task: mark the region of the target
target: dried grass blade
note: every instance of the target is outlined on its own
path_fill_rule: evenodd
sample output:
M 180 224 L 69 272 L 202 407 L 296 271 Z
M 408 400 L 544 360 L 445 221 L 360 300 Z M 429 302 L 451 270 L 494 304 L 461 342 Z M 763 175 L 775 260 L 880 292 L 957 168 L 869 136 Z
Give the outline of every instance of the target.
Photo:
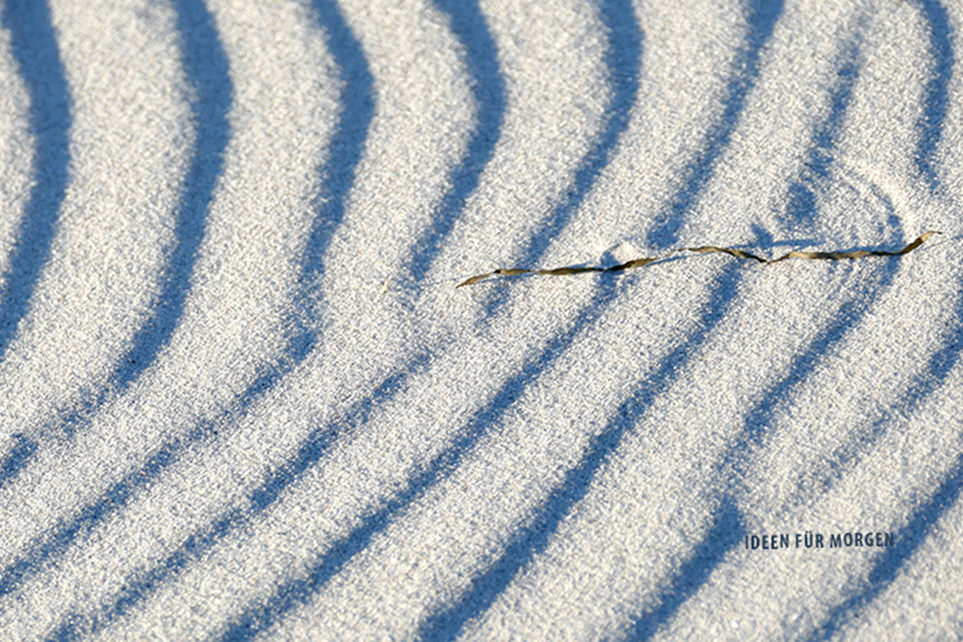
M 698 253 L 723 253 L 742 260 L 752 260 L 765 264 L 777 263 L 788 259 L 797 258 L 813 260 L 832 260 L 855 259 L 871 256 L 892 256 L 903 255 L 916 249 L 932 236 L 941 232 L 929 231 L 898 251 L 866 250 L 859 250 L 848 252 L 812 252 L 792 251 L 776 259 L 769 260 L 736 248 L 712 246 L 704 246 L 678 249 L 661 256 L 639 258 L 609 267 L 581 266 L 569 266 L 552 269 L 538 270 L 515 268 L 500 268 L 488 273 L 476 275 L 460 283 L 456 287 L 469 286 L 495 276 L 514 276 L 526 274 L 536 274 L 550 276 L 572 275 L 593 272 L 618 272 L 646 266 L 654 262 L 664 259 L 677 252 L 686 251 Z

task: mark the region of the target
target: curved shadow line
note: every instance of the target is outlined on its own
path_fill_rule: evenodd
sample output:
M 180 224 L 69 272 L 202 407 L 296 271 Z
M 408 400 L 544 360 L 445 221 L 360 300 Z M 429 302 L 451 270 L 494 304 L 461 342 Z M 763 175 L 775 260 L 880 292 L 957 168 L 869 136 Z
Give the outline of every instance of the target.
M 37 448 L 37 443 L 22 433 L 17 433 L 10 436 L 15 442 L 13 447 L 0 463 L 0 490 L 7 483 L 13 480 L 27 464 L 34 455 Z
M 3 7 L 1 19 L 11 38 L 12 52 L 29 95 L 30 104 L 29 131 L 36 143 L 33 167 L 35 179 L 11 255 L 7 279 L 0 294 L 0 359 L 4 356 L 17 332 L 18 325 L 27 313 L 33 293 L 45 265 L 49 259 L 59 211 L 64 199 L 69 176 L 69 136 L 72 125 L 72 101 L 57 43 L 57 39 L 46 0 L 8 0 Z
M 879 284 L 874 290 L 869 301 L 861 297 L 852 298 L 843 304 L 835 316 L 837 320 L 828 324 L 809 344 L 807 349 L 794 357 L 785 375 L 767 390 L 762 398 L 746 416 L 743 433 L 728 450 L 719 465 L 719 470 L 737 473 L 735 479 L 742 479 L 739 461 L 750 446 L 759 444 L 769 428 L 773 414 L 814 371 L 821 358 L 826 355 L 831 346 L 842 340 L 864 317 L 866 312 L 896 277 L 897 268 L 888 265 Z M 799 177 L 789 186 L 787 214 L 793 221 L 814 220 L 819 214 L 815 195 L 816 181 L 829 179 L 834 157 L 834 148 L 852 97 L 852 93 L 862 63 L 859 49 L 861 38 L 857 35 L 843 50 L 836 65 L 837 79 L 830 93 L 830 112 L 826 119 L 814 128 L 804 168 Z M 882 197 L 888 213 L 887 223 L 900 239 L 903 235 L 902 226 L 893 204 L 888 198 Z
M 945 9 L 939 0 L 916 0 L 930 26 L 930 51 L 935 63 L 934 76 L 927 82 L 923 102 L 923 114 L 918 123 L 920 138 L 916 160 L 917 167 L 928 183 L 931 190 L 935 190 L 939 183 L 933 159 L 939 145 L 948 106 L 948 89 L 955 61 L 949 20 Z
M 472 580 L 470 587 L 459 602 L 431 616 L 419 627 L 422 639 L 454 639 L 467 622 L 484 612 L 507 587 L 521 569 L 546 547 L 551 536 L 577 501 L 587 493 L 591 479 L 621 441 L 625 433 L 651 404 L 656 392 L 644 386 L 620 408 L 621 419 L 608 426 L 593 441 L 589 452 L 579 465 L 569 471 L 562 485 L 555 490 L 537 511 L 530 525 L 512 535 L 505 552 L 490 569 Z M 731 139 L 747 95 L 758 75 L 758 58 L 782 10 L 782 0 L 763 6 L 766 2 L 755 2 L 750 17 L 745 57 L 735 68 L 744 70 L 730 81 L 726 109 L 720 124 L 707 137 L 706 151 L 687 166 L 685 185 L 673 198 L 672 219 L 655 221 L 648 236 L 650 240 L 670 229 L 667 245 L 675 241 L 676 231 L 681 228 L 682 218 L 708 183 L 716 160 Z M 654 381 L 672 380 L 725 314 L 736 294 L 739 277 L 731 268 L 717 278 L 711 303 L 703 319 L 704 329 L 665 358 Z M 666 596 L 662 602 L 674 604 L 678 601 Z M 689 586 L 684 578 L 675 584 Z
M 387 529 L 396 517 L 450 475 L 489 429 L 498 422 L 542 371 L 562 354 L 583 329 L 595 321 L 617 295 L 616 287 L 597 290 L 592 304 L 587 307 L 569 329 L 554 337 L 543 351 L 529 359 L 517 374 L 511 376 L 487 405 L 478 410 L 451 444 L 424 466 L 420 472 L 407 482 L 406 487 L 384 503 L 381 507 L 364 517 L 361 524 L 331 546 L 301 577 L 290 580 L 280 586 L 267 601 L 248 608 L 241 616 L 229 623 L 224 634 L 219 639 L 226 641 L 247 640 L 271 627 L 293 609 L 309 600 L 356 555 L 366 548 L 375 536 Z
M 700 327 L 663 359 L 655 372 L 638 385 L 632 395 L 620 405 L 613 420 L 597 435 L 591 439 L 589 447 L 579 463 L 567 472 L 564 479 L 534 511 L 534 516 L 529 523 L 511 535 L 503 553 L 489 569 L 474 578 L 459 600 L 426 619 L 419 628 L 418 637 L 423 640 L 452 640 L 458 637 L 467 622 L 483 613 L 504 591 L 519 572 L 547 547 L 550 540 L 574 505 L 586 495 L 596 474 L 652 405 L 659 395 L 677 379 L 684 366 L 704 343 L 713 330 L 729 311 L 737 292 L 742 273 L 734 262 L 722 270 L 711 290 L 712 296 L 703 309 Z
M 372 395 L 352 405 L 339 422 L 326 425 L 313 431 L 300 447 L 295 457 L 270 474 L 264 482 L 249 494 L 246 509 L 236 508 L 227 511 L 205 529 L 196 531 L 186 539 L 182 545 L 149 570 L 130 577 L 106 604 L 101 604 L 95 612 L 86 614 L 74 613 L 66 616 L 48 640 L 72 639 L 98 633 L 125 616 L 167 583 L 172 581 L 188 570 L 191 564 L 203 558 L 225 537 L 251 523 L 277 501 L 285 490 L 321 459 L 337 438 L 350 433 L 367 421 L 370 415 L 380 404 L 390 400 L 406 387 L 407 379 L 424 368 L 430 361 L 430 354 L 422 353 L 409 366 L 413 369 L 398 372 L 387 378 Z
M 814 338 L 804 352 L 794 356 L 786 374 L 767 390 L 763 398 L 747 415 L 743 433 L 728 450 L 719 467 L 721 471 L 732 471 L 740 481 L 745 472 L 740 462 L 745 463 L 742 456 L 753 446 L 758 446 L 766 436 L 776 409 L 785 403 L 813 372 L 832 347 L 840 342 L 855 329 L 866 315 L 869 309 L 892 283 L 898 271 L 897 267 L 888 267 L 871 295 L 867 298 L 853 298 L 843 304 L 835 315 L 839 320 L 831 323 Z
M 79 425 L 86 420 L 109 398 L 126 390 L 156 358 L 158 353 L 169 341 L 180 320 L 206 224 L 206 216 L 223 163 L 223 154 L 229 139 L 227 115 L 232 102 L 233 88 L 228 72 L 228 63 L 209 14 L 199 0 L 171 0 L 177 14 L 177 28 L 183 36 L 181 44 L 183 66 L 191 92 L 197 140 L 193 160 L 186 177 L 175 225 L 175 246 L 161 280 L 162 289 L 149 318 L 132 338 L 132 345 L 101 390 L 82 402 L 78 408 L 48 423 L 47 430 L 61 428 L 71 439 Z M 14 478 L 29 462 L 29 458 L 21 458 L 16 472 L 0 477 L 0 487 Z
M 711 526 L 706 534 L 674 575 L 672 581 L 656 598 L 654 608 L 648 610 L 637 619 L 632 629 L 632 633 L 627 639 L 643 642 L 649 640 L 673 617 L 680 607 L 704 585 L 714 569 L 722 564 L 728 552 L 736 547 L 745 535 L 744 523 L 735 501 L 730 496 L 722 496 Z
M 261 397 L 306 358 L 316 340 L 316 335 L 304 319 L 295 319 L 296 330 L 288 345 L 286 358 L 278 365 L 259 376 L 238 399 L 217 418 L 199 423 L 184 438 L 172 440 L 162 446 L 139 468 L 126 474 L 95 501 L 80 509 L 74 517 L 56 526 L 48 536 L 33 543 L 25 554 L 0 572 L 0 596 L 8 594 L 42 569 L 49 561 L 64 554 L 79 536 L 94 529 L 108 517 L 127 506 L 137 493 L 148 488 L 187 451 L 197 443 L 217 437 L 220 427 L 239 418 Z M 362 155 L 368 127 L 373 116 L 373 81 L 362 51 L 331 0 L 313 0 L 320 23 L 330 35 L 329 47 L 349 85 L 345 90 L 343 114 L 331 143 L 333 151 L 325 169 L 325 197 L 307 246 L 300 281 L 306 291 L 323 269 L 322 257 L 333 229 L 341 221 L 356 167 Z M 198 0 L 176 0 L 180 3 L 195 2 L 190 11 L 205 9 Z M 395 381 L 389 377 L 381 388 Z M 192 17 L 203 18 L 203 14 L 191 13 Z
M 748 31 L 745 49 L 741 50 L 734 63 L 735 72 L 727 87 L 723 112 L 716 125 L 708 132 L 703 149 L 683 170 L 683 187 L 677 191 L 665 210 L 656 216 L 647 234 L 647 243 L 658 250 L 666 250 L 678 243 L 678 234 L 685 220 L 685 216 L 696 204 L 699 197 L 713 175 L 717 161 L 729 144 L 739 122 L 748 94 L 757 81 L 760 72 L 759 61 L 762 50 L 770 38 L 776 23 L 783 10 L 783 0 L 749 0 Z
M 829 325 L 812 340 L 805 352 L 794 357 L 785 375 L 766 392 L 761 400 L 747 415 L 742 433 L 727 450 L 718 464 L 717 476 L 724 479 L 731 471 L 739 480 L 745 475 L 739 463 L 749 446 L 762 442 L 776 408 L 811 374 L 830 347 L 840 341 L 856 327 L 871 305 L 860 299 L 851 299 L 842 306 L 837 314 L 838 321 Z M 837 64 L 837 80 L 831 92 L 829 116 L 814 128 L 807 159 L 799 178 L 788 188 L 789 212 L 794 219 L 815 218 L 818 210 L 813 192 L 814 180 L 829 178 L 837 135 L 850 102 L 860 63 L 858 36 L 846 46 Z M 693 576 L 675 575 L 657 610 L 636 623 L 635 632 L 638 639 L 648 639 L 673 617 L 678 610 L 723 562 L 727 552 L 738 545 L 740 537 L 721 538 L 717 533 L 698 544 L 697 550 L 712 551 L 711 555 L 696 555 L 692 558 L 702 560 L 699 565 L 690 565 Z M 871 300 L 876 300 L 895 278 L 897 269 L 889 266 Z M 887 202 L 888 224 L 902 236 L 901 224 L 891 203 Z M 717 525 L 727 522 L 727 515 L 717 512 L 714 518 Z M 734 501 L 728 493 L 723 495 L 722 511 L 726 510 L 726 502 Z
M 445 195 L 433 214 L 430 224 L 413 245 L 409 262 L 410 275 L 416 283 L 424 278 L 441 249 L 443 240 L 447 237 L 459 217 L 468 198 L 478 185 L 482 170 L 492 158 L 502 125 L 506 108 L 505 83 L 498 66 L 497 48 L 476 0 L 432 0 L 437 8 L 448 16 L 450 28 L 464 48 L 466 65 L 471 80 L 470 89 L 478 109 L 476 118 L 477 124 L 461 163 L 451 174 L 451 188 Z
M 831 639 L 839 629 L 847 623 L 855 613 L 866 607 L 889 587 L 896 579 L 903 566 L 916 552 L 948 509 L 958 502 L 963 484 L 963 454 L 961 454 L 943 482 L 928 502 L 918 508 L 912 515 L 909 521 L 896 535 L 896 545 L 880 555 L 867 576 L 865 588 L 832 609 L 824 621 L 807 639 L 813 642 Z
M 632 107 L 636 101 L 640 83 L 643 37 L 631 3 L 623 0 L 600 0 L 600 16 L 608 34 L 608 43 L 604 57 L 614 94 L 602 117 L 602 131 L 575 171 L 572 184 L 551 215 L 542 220 L 530 237 L 526 248 L 522 250 L 519 265 L 535 265 L 548 249 L 552 241 L 569 222 L 595 184 L 602 170 L 610 162 L 622 133 L 626 130 L 630 121 Z M 487 314 L 494 315 L 508 300 L 508 290 L 500 289 L 487 302 Z
M 830 179 L 830 171 L 833 161 L 833 153 L 852 95 L 859 69 L 859 37 L 849 42 L 837 65 L 837 81 L 831 91 L 829 116 L 815 128 L 813 134 L 802 174 L 789 188 L 787 214 L 793 223 L 802 223 L 804 219 L 815 219 L 818 212 L 816 197 L 817 181 Z
M 922 544 L 934 525 L 958 501 L 963 480 L 963 455 L 960 455 L 955 466 L 947 475 L 944 481 L 928 502 L 916 510 L 906 526 L 899 533 L 896 547 L 891 549 L 881 556 L 868 576 L 865 588 L 838 604 L 811 636 L 812 640 L 827 639 L 857 611 L 871 603 L 893 582 L 904 565 Z M 885 425 L 893 415 L 909 416 L 917 410 L 929 396 L 941 388 L 960 359 L 963 343 L 963 296 L 957 303 L 956 316 L 957 324 L 945 343 L 951 347 L 933 355 L 928 362 L 928 367 L 892 406 L 887 414 L 875 423 L 864 443 L 875 443 L 886 431 Z M 856 455 L 850 452 L 838 459 L 834 468 L 839 476 L 845 464 Z M 830 488 L 835 478 L 823 481 L 823 487 Z
M 335 0 L 312 0 L 316 16 L 327 35 L 327 46 L 340 70 L 339 74 L 344 86 L 341 101 L 343 107 L 340 113 L 337 129 L 330 142 L 331 156 L 324 170 L 324 190 L 319 199 L 321 205 L 305 251 L 305 259 L 300 277 L 302 311 L 300 317 L 291 321 L 296 329 L 290 344 L 288 359 L 295 365 L 300 364 L 314 348 L 319 338 L 312 319 L 318 311 L 313 309 L 313 295 L 325 271 L 324 258 L 334 233 L 344 220 L 350 191 L 355 181 L 357 168 L 362 158 L 375 111 L 374 78 L 367 63 L 364 51 L 346 22 Z
M 162 280 L 162 289 L 151 316 L 134 337 L 131 348 L 111 377 L 111 384 L 119 392 L 126 390 L 156 358 L 160 350 L 167 345 L 183 314 L 185 300 L 189 291 L 200 244 L 205 234 L 208 210 L 213 200 L 216 186 L 223 169 L 224 153 L 230 138 L 228 116 L 233 100 L 234 87 L 230 78 L 228 61 L 210 14 L 200 0 L 170 0 L 177 16 L 177 30 L 181 35 L 182 66 L 191 92 L 196 130 L 195 154 L 184 184 L 184 191 L 176 218 L 175 233 L 176 242 Z M 101 403 L 106 396 L 104 391 L 97 401 Z

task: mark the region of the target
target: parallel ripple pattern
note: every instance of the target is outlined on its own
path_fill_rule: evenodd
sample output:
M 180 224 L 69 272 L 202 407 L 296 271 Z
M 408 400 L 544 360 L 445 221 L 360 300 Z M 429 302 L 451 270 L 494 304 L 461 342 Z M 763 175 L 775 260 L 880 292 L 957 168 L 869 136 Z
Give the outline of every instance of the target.
M 953 639 L 963 635 L 963 500 L 963 265 L 960 254 L 963 171 L 963 7 L 944 0 L 280 0 L 0 0 L 0 637 L 4 640 L 410 640 Z

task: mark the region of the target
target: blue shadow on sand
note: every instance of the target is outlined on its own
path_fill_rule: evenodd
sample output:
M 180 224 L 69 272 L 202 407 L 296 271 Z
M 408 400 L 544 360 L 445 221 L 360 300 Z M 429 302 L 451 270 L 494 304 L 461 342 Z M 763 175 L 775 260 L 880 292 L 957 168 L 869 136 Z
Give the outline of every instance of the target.
M 177 16 L 177 28 L 181 36 L 182 65 L 191 91 L 196 137 L 194 155 L 183 186 L 183 192 L 176 217 L 174 248 L 161 282 L 161 291 L 150 317 L 133 338 L 132 347 L 113 374 L 111 384 L 118 393 L 125 391 L 156 358 L 160 350 L 167 345 L 183 314 L 185 300 L 189 291 L 200 244 L 204 236 L 208 212 L 223 165 L 223 156 L 230 137 L 229 113 L 233 100 L 233 85 L 230 79 L 227 59 L 211 17 L 200 0 L 171 0 Z
M 663 358 L 655 372 L 638 385 L 632 395 L 621 404 L 610 423 L 592 439 L 586 453 L 578 464 L 567 472 L 563 480 L 535 510 L 530 522 L 509 536 L 504 552 L 489 569 L 474 578 L 459 600 L 432 615 L 420 626 L 419 638 L 428 641 L 456 639 L 468 621 L 484 613 L 523 568 L 547 547 L 549 541 L 576 503 L 588 493 L 592 480 L 663 390 L 670 386 L 690 359 L 728 312 L 731 303 L 735 298 L 742 272 L 733 262 L 724 268 L 711 287 L 712 296 L 701 312 L 701 322 L 685 341 Z M 607 300 L 598 303 L 593 318 L 600 315 Z
M 821 183 L 830 180 L 830 171 L 833 161 L 835 148 L 858 74 L 860 62 L 859 57 L 859 43 L 857 38 L 849 44 L 837 65 L 837 79 L 830 92 L 830 112 L 828 117 L 818 125 L 813 133 L 803 172 L 790 186 L 788 196 L 787 217 L 790 223 L 810 223 L 818 217 L 816 193 Z
M 641 71 L 643 38 L 631 4 L 620 0 L 600 0 L 600 15 L 608 36 L 605 60 L 613 95 L 603 115 L 601 131 L 589 151 L 583 158 L 575 172 L 572 184 L 552 213 L 541 222 L 520 254 L 519 265 L 536 265 L 550 246 L 553 239 L 563 230 L 595 184 L 601 172 L 614 157 L 618 141 L 630 122 L 631 110 L 637 99 Z M 493 291 L 486 305 L 488 317 L 492 317 L 507 300 L 508 292 L 505 288 Z
M 934 165 L 934 160 L 941 138 L 942 128 L 946 115 L 948 104 L 948 90 L 955 59 L 953 48 L 952 35 L 946 10 L 939 0 L 914 0 L 921 10 L 930 28 L 930 53 L 934 62 L 932 76 L 926 84 L 923 100 L 923 113 L 918 123 L 920 135 L 919 147 L 916 157 L 917 166 L 931 189 L 935 189 L 939 182 Z
M 33 456 L 37 448 L 37 443 L 23 434 L 18 433 L 10 436 L 15 443 L 13 447 L 0 464 L 0 489 L 7 482 L 13 480 L 16 476 Z
M 12 52 L 30 98 L 29 133 L 35 138 L 34 184 L 22 218 L 12 252 L 5 286 L 0 291 L 0 360 L 4 357 L 17 331 L 19 323 L 27 313 L 33 293 L 50 253 L 59 213 L 69 178 L 69 135 L 72 123 L 72 102 L 46 0 L 9 0 L 2 8 L 2 24 L 10 34 Z M 20 436 L 15 447 L 0 463 L 0 488 L 12 481 L 27 464 L 36 450 L 36 443 L 28 437 Z
M 464 158 L 451 174 L 450 178 L 452 186 L 436 209 L 428 227 L 413 245 L 409 264 L 411 276 L 416 283 L 424 278 L 441 249 L 442 245 L 460 216 L 468 198 L 478 185 L 482 171 L 492 157 L 501 131 L 506 105 L 505 83 L 499 69 L 496 46 L 476 0 L 433 0 L 437 8 L 448 16 L 450 28 L 464 48 L 466 69 L 473 80 L 470 87 L 477 109 L 475 130 L 470 139 Z
M 292 321 L 297 326 L 290 341 L 286 360 L 260 376 L 219 419 L 197 425 L 185 438 L 168 442 L 150 457 L 147 462 L 114 484 L 96 501 L 84 507 L 71 519 L 55 527 L 49 535 L 31 546 L 28 552 L 0 573 L 0 595 L 8 594 L 54 559 L 62 555 L 84 534 L 90 532 L 110 516 L 126 507 L 137 493 L 148 488 L 193 445 L 217 437 L 218 427 L 243 414 L 251 404 L 306 358 L 316 338 L 307 320 L 299 318 Z M 323 271 L 322 256 L 333 230 L 343 217 L 347 195 L 353 182 L 355 169 L 363 153 L 368 128 L 374 111 L 373 80 L 359 44 L 355 41 L 332 0 L 314 0 L 317 18 L 329 36 L 327 44 L 346 79 L 352 80 L 344 90 L 342 115 L 331 143 L 332 153 L 323 171 L 324 189 L 318 215 L 303 260 L 301 275 L 303 290 L 308 290 Z M 132 580 L 112 605 L 102 606 L 95 617 L 71 616 L 63 622 L 54 637 L 76 637 L 81 629 L 101 628 L 145 597 L 157 581 Z M 190 556 L 182 551 L 174 554 L 163 568 L 152 571 L 158 577 L 174 574 Z M 203 5 L 196 0 L 178 0 L 178 8 L 190 4 L 188 18 L 206 23 Z M 183 548 L 188 553 L 201 547 L 206 538 L 217 536 L 201 532 L 188 541 Z M 320 448 L 322 437 L 305 445 L 308 450 Z M 233 524 L 230 515 L 217 523 Z M 390 378 L 384 385 L 393 384 Z
M 96 411 L 108 397 L 123 392 L 155 360 L 158 353 L 168 342 L 183 313 L 183 308 L 204 230 L 206 216 L 222 166 L 222 157 L 229 138 L 227 116 L 232 100 L 233 88 L 229 77 L 227 60 L 209 15 L 198 0 L 174 0 L 178 18 L 177 25 L 182 37 L 183 67 L 194 97 L 193 104 L 197 140 L 193 160 L 186 177 L 175 225 L 175 244 L 161 281 L 161 290 L 150 316 L 132 339 L 132 347 L 120 360 L 107 385 L 82 403 L 80 408 L 54 421 L 70 438 L 79 423 Z M 0 476 L 0 487 L 26 466 L 30 458 L 21 458 L 18 468 L 11 475 Z
M 670 584 L 663 589 L 654 601 L 654 606 L 637 618 L 628 639 L 638 642 L 650 640 L 666 622 L 670 620 L 684 603 L 701 588 L 708 579 L 712 571 L 723 563 L 726 554 L 737 546 L 745 534 L 745 530 L 742 517 L 735 502 L 729 496 L 722 496 L 719 500 L 719 505 L 713 515 L 713 520 L 707 533 L 674 575 Z
M 958 502 L 963 484 L 963 455 L 959 455 L 954 465 L 930 500 L 917 508 L 909 517 L 908 523 L 896 533 L 895 546 L 884 550 L 877 558 L 868 574 L 863 588 L 851 595 L 831 610 L 827 617 L 806 639 L 812 642 L 834 639 L 845 627 L 863 609 L 890 587 L 907 561 L 916 553 L 946 511 Z
M 72 102 L 46 0 L 9 0 L 2 8 L 2 23 L 10 34 L 12 52 L 30 98 L 29 133 L 35 139 L 34 182 L 12 252 L 5 286 L 0 294 L 0 358 L 5 354 L 16 333 L 19 322 L 26 314 L 35 288 L 44 266 L 49 258 L 59 213 L 69 178 L 69 136 L 72 123 Z
M 723 110 L 715 125 L 708 132 L 701 151 L 693 159 L 682 172 L 683 187 L 677 191 L 665 210 L 656 215 L 647 235 L 647 242 L 651 247 L 665 251 L 678 244 L 678 234 L 684 224 L 687 215 L 697 203 L 700 196 L 714 174 L 716 163 L 730 143 L 739 122 L 748 94 L 755 85 L 760 72 L 760 57 L 763 49 L 771 36 L 776 23 L 783 10 L 783 0 L 751 0 L 748 4 L 746 44 L 739 52 L 734 64 L 734 72 L 728 84 L 723 104 Z

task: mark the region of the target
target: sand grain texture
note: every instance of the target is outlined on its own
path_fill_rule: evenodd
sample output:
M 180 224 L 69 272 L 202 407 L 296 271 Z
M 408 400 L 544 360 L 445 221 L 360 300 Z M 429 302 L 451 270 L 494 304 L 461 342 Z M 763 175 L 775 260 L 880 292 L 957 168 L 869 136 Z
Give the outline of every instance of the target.
M 963 485 L 963 209 L 963 8 L 948 0 L 370 0 L 1 0 L 0 5 L 0 640 L 411 640 L 954 639 L 963 635 L 960 490 Z M 829 546 L 830 534 L 891 535 L 893 546 Z M 752 536 L 787 534 L 789 548 L 751 549 Z M 809 531 L 824 536 L 823 549 L 794 545 Z

